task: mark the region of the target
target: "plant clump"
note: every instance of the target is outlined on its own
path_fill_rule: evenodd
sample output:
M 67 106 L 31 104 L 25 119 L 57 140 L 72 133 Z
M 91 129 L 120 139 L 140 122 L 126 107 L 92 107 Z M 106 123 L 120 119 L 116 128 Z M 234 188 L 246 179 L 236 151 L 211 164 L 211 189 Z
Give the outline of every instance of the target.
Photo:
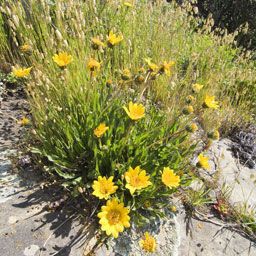
M 192 137 L 202 126 L 205 141 L 220 139 L 218 129 L 227 116 L 222 112 L 223 107 L 243 109 L 243 99 L 248 99 L 248 94 L 241 96 L 239 103 L 231 103 L 236 93 L 236 87 L 230 85 L 237 79 L 241 81 L 242 77 L 232 79 L 227 90 L 223 90 L 223 83 L 229 83 L 228 77 L 236 72 L 241 64 L 238 56 L 238 50 L 234 50 L 229 44 L 223 45 L 221 40 L 213 33 L 194 32 L 198 21 L 192 22 L 186 12 L 174 4 L 162 3 L 153 4 L 147 1 L 87 1 L 57 0 L 50 5 L 46 0 L 35 1 L 27 0 L 31 9 L 29 15 L 22 3 L 14 1 L 2 5 L 0 11 L 0 34 L 3 38 L 3 22 L 8 16 L 9 34 L 13 44 L 8 45 L 7 37 L 3 42 L 8 49 L 5 58 L 28 68 L 13 68 L 13 76 L 26 81 L 26 89 L 31 108 L 33 132 L 31 150 L 41 167 L 75 197 L 90 198 L 95 204 L 100 227 L 104 234 L 116 238 L 133 224 L 142 225 L 157 217 L 164 217 L 165 209 L 172 207 L 172 212 L 176 211 L 171 198 L 181 189 L 186 189 L 195 176 L 195 167 L 191 161 L 200 138 Z M 140 246 L 147 252 L 154 252 L 158 244 L 152 235 L 146 232 Z M 210 170 L 209 160 L 203 153 L 199 153 L 197 167 Z M 213 75 L 224 69 L 221 65 L 225 65 L 226 70 L 220 78 Z M 15 22 L 11 13 L 19 17 L 19 22 Z M 180 44 L 186 38 L 189 46 Z M 231 62 L 236 57 L 238 65 Z M 252 81 L 248 80 L 248 89 Z M 23 125 L 28 123 L 24 118 Z

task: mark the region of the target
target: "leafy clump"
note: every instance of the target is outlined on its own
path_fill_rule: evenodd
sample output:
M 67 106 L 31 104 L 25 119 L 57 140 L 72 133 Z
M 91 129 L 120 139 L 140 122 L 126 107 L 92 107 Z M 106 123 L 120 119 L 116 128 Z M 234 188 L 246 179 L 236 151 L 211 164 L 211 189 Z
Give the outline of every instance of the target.
M 150 1 L 66 1 L 58 0 L 49 2 L 44 0 L 36 2 L 28 0 L 27 5 L 10 1 L 1 7 L 1 25 L 8 18 L 7 26 L 1 26 L 0 33 L 8 34 L 8 38 L 0 34 L 8 48 L 4 54 L 5 58 L 14 64 L 13 75 L 18 79 L 27 83 L 26 89 L 31 106 L 33 128 L 32 139 L 32 150 L 42 168 L 59 181 L 74 197 L 83 192 L 88 197 L 99 200 L 98 215 L 101 228 L 106 234 L 116 237 L 133 222 L 139 225 L 150 221 L 155 217 L 163 217 L 165 208 L 170 205 L 171 196 L 181 187 L 186 188 L 195 175 L 195 166 L 190 165 L 200 136 L 191 137 L 201 126 L 209 135 L 204 134 L 202 139 L 206 142 L 219 138 L 218 129 L 228 116 L 226 109 L 243 110 L 243 103 L 254 94 L 239 95 L 237 101 L 233 100 L 237 95 L 234 80 L 240 80 L 244 77 L 234 75 L 245 62 L 238 57 L 239 51 L 211 32 L 207 22 L 199 19 L 192 21 L 185 11 L 174 4 L 162 3 L 153 5 Z M 148 250 L 155 250 L 155 239 L 147 234 L 142 246 Z M 198 168 L 210 169 L 208 158 L 201 154 L 198 159 Z M 200 204 L 202 195 L 194 195 L 194 201 L 190 204 Z M 199 24 L 203 23 L 202 31 L 194 32 Z M 251 104 L 246 104 L 246 109 L 250 110 Z M 251 86 L 251 79 L 248 83 L 248 91 Z M 252 66 L 250 71 L 255 74 L 255 70 Z

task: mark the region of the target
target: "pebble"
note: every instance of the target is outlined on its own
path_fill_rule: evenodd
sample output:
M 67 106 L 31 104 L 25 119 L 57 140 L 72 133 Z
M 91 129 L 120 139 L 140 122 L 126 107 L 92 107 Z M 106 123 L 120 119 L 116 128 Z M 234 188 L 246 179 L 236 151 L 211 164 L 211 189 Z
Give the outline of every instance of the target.
M 18 222 L 19 221 L 17 217 L 15 216 L 10 216 L 8 219 L 8 223 L 10 224 L 14 224 Z
M 26 256 L 35 256 L 37 252 L 38 250 L 39 252 L 40 247 L 37 245 L 33 245 L 33 244 L 25 248 L 24 252 L 22 253 Z

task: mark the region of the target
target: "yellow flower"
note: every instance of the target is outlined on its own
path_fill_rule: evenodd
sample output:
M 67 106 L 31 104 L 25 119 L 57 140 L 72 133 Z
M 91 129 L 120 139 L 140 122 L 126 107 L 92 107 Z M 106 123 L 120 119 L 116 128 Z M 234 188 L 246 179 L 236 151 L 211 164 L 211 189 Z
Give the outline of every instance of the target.
M 210 168 L 210 166 L 208 157 L 204 156 L 201 152 L 201 155 L 200 153 L 198 157 L 198 161 L 197 166 L 200 168 L 204 168 L 202 169 L 209 170 Z
M 159 70 L 159 69 L 158 65 L 150 61 L 152 60 L 149 58 L 145 58 L 145 62 L 146 62 L 148 66 L 150 71 L 153 72 L 155 72 Z
M 134 103 L 130 102 L 129 105 L 128 110 L 125 106 L 123 107 L 128 116 L 133 120 L 138 120 L 144 117 L 145 115 L 145 107 L 141 104 Z
M 167 187 L 171 188 L 175 188 L 179 186 L 180 182 L 180 177 L 174 173 L 174 171 L 168 167 L 164 167 L 162 175 L 162 181 Z
M 98 127 L 94 129 L 94 135 L 99 138 L 110 128 L 104 124 L 106 123 L 101 123 Z
M 182 112 L 184 113 L 182 114 L 188 115 L 194 112 L 194 110 L 193 106 L 189 105 L 190 106 L 185 106 Z
M 186 129 L 188 132 L 192 132 L 192 133 L 198 130 L 198 126 L 194 123 L 190 124 L 192 125 L 188 125 L 187 124 Z
M 29 76 L 30 72 L 32 68 L 33 67 L 28 67 L 30 68 L 14 68 L 12 72 L 13 75 L 18 78 L 23 78 Z
M 150 252 L 151 253 L 155 252 L 156 248 L 156 241 L 154 237 L 152 236 L 147 232 L 145 232 L 144 237 L 144 239 L 141 239 L 139 243 L 142 249 L 146 251 L 146 252 Z
M 112 32 L 114 31 L 110 31 L 108 36 L 107 37 L 108 45 L 111 47 L 119 43 L 123 40 L 123 35 L 121 34 L 117 35 Z
M 60 52 L 59 54 L 55 54 L 52 58 L 55 63 L 60 67 L 64 68 L 65 67 L 69 64 L 70 64 L 72 60 L 72 56 L 65 52 Z
M 29 124 L 30 122 L 30 120 L 28 118 L 24 117 L 23 116 L 20 120 L 19 119 L 17 123 L 23 126 L 25 126 Z
M 197 83 L 195 84 L 193 84 L 192 87 L 193 92 L 197 93 L 201 91 L 200 90 L 205 86 Z
M 100 70 L 101 64 L 101 63 L 96 60 L 92 58 L 90 58 L 87 64 L 87 67 L 91 72 L 93 76 L 97 73 L 96 72 Z
M 218 109 L 219 107 L 219 105 L 217 101 L 215 101 L 215 96 L 212 96 L 206 95 L 203 106 L 207 108 L 209 108 Z
M 103 49 L 105 46 L 105 44 L 98 38 L 94 37 L 90 40 L 92 41 L 92 45 L 93 49 L 97 50 L 102 47 Z
M 134 169 L 131 167 L 129 167 L 129 169 L 125 174 L 125 179 L 127 183 L 126 186 L 127 189 L 129 189 L 131 194 L 133 195 L 136 190 L 139 190 L 147 187 L 152 184 L 149 180 L 150 177 L 146 175 L 146 171 L 141 169 L 140 170 L 140 166 L 138 166 Z
M 175 62 L 174 61 L 170 61 L 169 63 L 165 61 L 164 62 L 161 66 L 159 71 L 161 72 L 159 73 L 164 73 L 168 76 L 172 75 L 171 74 L 171 69 L 175 64 Z
M 130 227 L 130 222 L 129 224 L 130 218 L 128 214 L 129 214 L 129 209 L 125 207 L 124 207 L 123 203 L 118 203 L 117 199 L 113 199 L 107 201 L 106 205 L 101 207 L 101 212 L 97 214 L 100 219 L 99 223 L 101 224 L 101 229 L 106 232 L 106 233 L 109 237 L 111 234 L 114 238 L 118 238 L 119 232 L 123 232 L 124 228 L 126 227 L 126 228 Z
M 25 44 L 21 46 L 20 47 L 21 52 L 26 53 L 30 53 L 32 51 L 32 47 L 28 44 Z
M 94 190 L 92 194 L 100 199 L 108 199 L 111 194 L 115 193 L 118 188 L 118 186 L 115 186 L 113 180 L 114 177 L 112 176 L 108 178 L 99 176 L 97 180 L 94 181 L 92 187 Z

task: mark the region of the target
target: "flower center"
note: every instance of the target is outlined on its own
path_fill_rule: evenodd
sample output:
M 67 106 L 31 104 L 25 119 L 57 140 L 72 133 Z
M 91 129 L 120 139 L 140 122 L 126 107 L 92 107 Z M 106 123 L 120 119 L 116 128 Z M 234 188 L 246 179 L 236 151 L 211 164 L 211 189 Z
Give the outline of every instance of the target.
M 107 187 L 106 186 L 102 184 L 100 188 L 100 192 L 103 194 L 107 194 L 109 192 Z
M 121 215 L 120 211 L 116 210 L 111 210 L 107 215 L 108 222 L 112 225 L 113 225 L 117 224 L 120 220 L 121 219 Z
M 131 181 L 131 185 L 134 187 L 139 187 L 141 183 L 141 181 L 139 177 L 137 176 L 138 177 L 133 177 Z
M 141 110 L 139 109 L 135 109 L 134 111 L 134 115 L 139 116 L 141 115 Z
M 167 183 L 171 183 L 172 179 L 170 175 L 167 175 L 165 178 L 165 179 Z
M 144 242 L 144 249 L 149 252 L 153 251 L 154 243 L 151 239 L 146 239 Z

